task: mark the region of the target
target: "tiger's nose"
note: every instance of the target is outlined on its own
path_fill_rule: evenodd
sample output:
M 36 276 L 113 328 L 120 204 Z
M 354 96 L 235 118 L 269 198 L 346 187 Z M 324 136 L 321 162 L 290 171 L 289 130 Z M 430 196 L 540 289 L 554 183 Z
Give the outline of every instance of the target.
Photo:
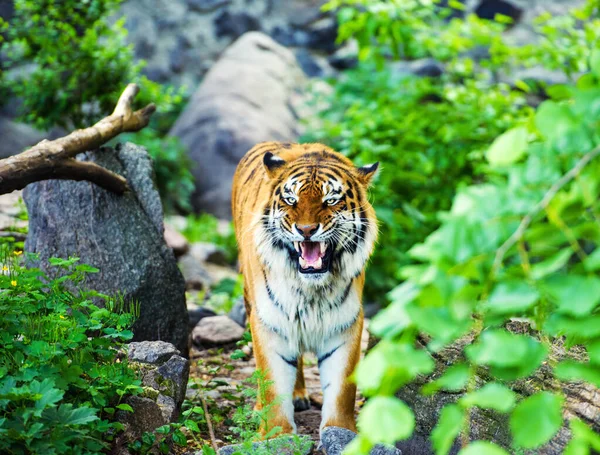
M 307 225 L 297 225 L 295 226 L 298 233 L 304 237 L 306 239 L 308 239 L 318 230 L 319 226 L 318 224 L 311 224 Z

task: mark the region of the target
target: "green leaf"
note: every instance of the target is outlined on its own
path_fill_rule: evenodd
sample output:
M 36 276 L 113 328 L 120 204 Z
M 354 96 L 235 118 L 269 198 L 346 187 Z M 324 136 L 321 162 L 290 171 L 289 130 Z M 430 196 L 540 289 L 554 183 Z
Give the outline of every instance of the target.
M 467 446 L 458 453 L 458 455 L 509 455 L 509 453 L 503 449 L 496 445 L 490 442 L 484 441 L 474 441 Z
M 512 164 L 516 162 L 525 154 L 527 147 L 528 130 L 524 127 L 516 127 L 507 131 L 494 140 L 491 146 L 486 153 L 486 157 L 489 163 L 493 166 L 504 166 Z
M 593 48 L 591 52 L 590 59 L 590 67 L 592 72 L 595 76 L 596 78 L 600 79 L 600 49 L 596 48 Z
M 444 455 L 448 454 L 456 438 L 460 433 L 462 429 L 464 414 L 464 410 L 455 404 L 448 404 L 442 408 L 439 419 L 431 434 L 431 438 L 436 455 Z
M 35 408 L 40 411 L 48 407 L 53 406 L 63 398 L 64 392 L 54 387 L 55 383 L 52 379 L 46 378 L 41 382 L 34 380 L 29 385 L 30 392 L 33 394 L 39 394 L 40 398 L 35 403 Z
M 560 379 L 566 381 L 575 381 L 582 380 L 590 383 L 600 388 L 600 368 L 599 366 L 586 363 L 577 362 L 573 360 L 565 360 L 557 364 L 554 369 L 556 376 Z
M 510 418 L 510 427 L 514 443 L 517 447 L 521 447 L 527 449 L 534 449 L 548 442 L 557 432 L 561 427 L 563 422 L 562 411 L 562 398 L 549 392 L 540 392 L 521 401 L 513 411 Z
M 532 286 L 526 282 L 513 280 L 504 282 L 498 284 L 491 293 L 486 307 L 494 313 L 499 314 L 522 312 L 530 308 L 538 301 L 540 296 L 538 291 Z
M 468 364 L 457 364 L 449 367 L 439 378 L 424 385 L 421 392 L 425 395 L 431 395 L 439 390 L 452 391 L 459 391 L 463 389 L 469 380 L 470 374 L 470 370 Z
M 584 259 L 583 264 L 585 271 L 590 272 L 594 272 L 600 270 L 600 248 L 596 248 L 591 254 Z
M 527 360 L 531 347 L 531 343 L 539 344 L 528 336 L 514 334 L 502 329 L 485 330 L 480 336 L 476 343 L 471 345 L 466 348 L 466 353 L 469 359 L 481 365 L 491 365 L 503 367 L 508 367 L 518 365 Z
M 462 406 L 469 407 L 475 406 L 486 409 L 492 409 L 501 412 L 508 412 L 514 407 L 515 401 L 515 393 L 505 386 L 498 383 L 488 383 L 481 388 L 462 397 L 459 402 Z
M 585 316 L 591 313 L 594 308 L 600 303 L 600 278 L 593 276 L 583 276 L 571 274 L 567 275 L 560 274 L 548 277 L 543 283 L 542 287 L 548 293 L 550 300 L 557 304 L 559 312 L 565 314 L 577 317 Z
M 578 419 L 572 419 L 570 422 L 570 427 L 572 435 L 571 440 L 565 449 L 564 455 L 590 455 L 590 447 L 596 452 L 600 452 L 600 435 L 595 432 L 584 422 Z
M 579 125 L 578 121 L 571 111 L 568 106 L 549 100 L 544 102 L 539 106 L 534 119 L 537 128 L 543 136 L 549 139 L 558 138 L 565 135 L 567 131 Z
M 133 408 L 128 404 L 124 403 L 122 403 L 118 405 L 117 404 L 116 408 L 127 412 L 134 412 Z
M 531 279 L 538 280 L 559 270 L 566 265 L 573 253 L 569 248 L 566 248 L 561 250 L 547 259 L 532 265 L 531 270 Z
M 587 344 L 586 343 L 586 347 L 588 354 L 590 362 L 591 363 L 595 365 L 600 365 L 600 340 L 596 340 Z
M 406 343 L 394 343 L 384 340 L 371 350 L 363 360 L 359 363 L 355 373 L 356 382 L 363 393 L 368 396 L 378 393 L 385 394 L 392 394 L 400 387 L 411 381 L 420 374 L 426 374 L 433 371 L 434 363 L 431 357 L 423 350 L 418 350 Z
M 384 396 L 377 396 L 367 401 L 358 418 L 358 426 L 362 434 L 368 437 L 371 441 L 379 443 L 394 444 L 396 441 L 406 439 L 411 436 L 415 425 L 414 415 L 408 406 L 400 400 L 394 397 Z
M 74 409 L 71 404 L 62 404 L 58 410 L 58 415 L 62 424 L 67 425 L 82 425 L 94 421 L 99 420 L 96 414 L 96 409 L 86 407 L 82 407 Z

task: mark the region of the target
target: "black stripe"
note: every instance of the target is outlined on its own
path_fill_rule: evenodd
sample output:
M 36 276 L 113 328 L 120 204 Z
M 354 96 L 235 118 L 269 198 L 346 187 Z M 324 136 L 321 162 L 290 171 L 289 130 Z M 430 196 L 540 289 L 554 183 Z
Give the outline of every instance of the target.
M 326 360 L 342 346 L 345 344 L 343 343 L 341 344 L 332 350 L 322 356 L 318 358 L 318 366 L 320 367 L 323 361 L 324 362 Z
M 279 303 L 274 294 L 270 286 L 269 286 L 266 274 L 266 272 L 263 268 L 263 275 L 265 282 L 265 284 L 268 295 L 269 298 L 275 307 L 279 310 L 287 317 L 288 315 L 283 306 Z
M 282 333 L 282 332 L 279 328 L 275 327 L 272 326 L 264 321 L 260 315 L 259 314 L 259 318 L 262 325 L 269 330 L 282 338 L 287 342 L 288 341 L 288 337 Z
M 280 354 L 279 355 L 286 363 L 295 368 L 299 367 L 298 366 L 298 359 L 297 357 L 293 359 L 289 359 Z
M 344 332 L 355 324 L 358 318 L 360 312 L 357 312 L 351 321 L 339 326 L 337 326 L 333 329 L 331 333 L 334 334 L 338 333 L 342 333 Z

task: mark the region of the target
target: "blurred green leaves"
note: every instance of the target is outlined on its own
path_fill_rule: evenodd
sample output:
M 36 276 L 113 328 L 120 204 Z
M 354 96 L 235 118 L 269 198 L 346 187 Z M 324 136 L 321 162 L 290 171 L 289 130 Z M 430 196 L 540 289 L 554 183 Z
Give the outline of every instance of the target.
M 373 319 L 370 330 L 383 339 L 360 363 L 355 374 L 356 383 L 367 396 L 388 397 L 412 381 L 419 381 L 421 394 L 462 393 L 456 402 L 443 407 L 431 437 L 436 455 L 448 453 L 457 437 L 468 442 L 471 409 L 507 414 L 513 444 L 509 451 L 541 448 L 563 427 L 564 398 L 553 390 L 523 395 L 522 383 L 535 384 L 541 374 L 560 389 L 563 381 L 584 381 L 597 386 L 600 380 L 600 169 L 600 12 L 595 1 L 558 18 L 546 13 L 534 21 L 540 38 L 535 42 L 516 47 L 503 37 L 504 19 L 495 24 L 475 17 L 449 18 L 452 11 L 441 7 L 439 2 L 334 0 L 328 6 L 339 10 L 340 39 L 356 39 L 362 64 L 335 84 L 328 109 L 321 112 L 321 128 L 311 130 L 309 139 L 327 142 L 360 164 L 380 160 L 383 169 L 371 192 L 381 225 L 380 245 L 368 271 L 367 288 L 369 297 L 388 290 L 390 305 Z M 562 71 L 567 82 L 558 86 L 529 78 L 509 84 L 501 83 L 513 70 L 531 67 Z M 572 420 L 573 438 L 565 453 L 582 454 L 599 445 L 600 438 L 584 422 Z M 439 77 L 415 76 L 390 60 L 399 57 L 405 59 L 433 58 L 441 71 Z M 475 441 L 461 450 L 461 454 L 505 454 L 509 452 L 489 442 Z M 361 435 L 354 448 L 365 453 L 375 440 Z M 586 348 L 589 359 L 567 351 L 576 344 Z

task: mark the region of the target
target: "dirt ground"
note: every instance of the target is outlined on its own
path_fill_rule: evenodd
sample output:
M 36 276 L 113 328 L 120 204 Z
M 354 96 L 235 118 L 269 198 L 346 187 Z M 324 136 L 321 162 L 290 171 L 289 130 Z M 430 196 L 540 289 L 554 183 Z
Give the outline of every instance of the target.
M 243 390 L 248 387 L 249 379 L 255 370 L 255 361 L 251 354 L 242 359 L 232 360 L 231 355 L 237 346 L 230 346 L 223 348 L 198 349 L 194 347 L 190 353 L 191 368 L 190 375 L 190 380 L 198 383 L 208 407 L 218 447 L 229 444 L 237 439 L 230 429 L 233 424 L 232 417 L 236 409 L 244 404 L 254 405 L 254 399 L 245 398 Z M 317 443 L 319 439 L 319 428 L 321 416 L 322 395 L 316 358 L 312 354 L 304 357 L 304 370 L 306 385 L 310 396 L 311 408 L 294 414 L 299 434 L 308 436 Z M 365 326 L 362 339 L 362 351 L 364 356 L 368 344 L 367 320 Z M 188 388 L 188 399 L 193 402 L 198 401 L 200 396 L 197 390 Z M 359 393 L 356 402 L 357 413 L 364 401 Z M 211 436 L 207 434 L 204 439 L 209 440 Z

